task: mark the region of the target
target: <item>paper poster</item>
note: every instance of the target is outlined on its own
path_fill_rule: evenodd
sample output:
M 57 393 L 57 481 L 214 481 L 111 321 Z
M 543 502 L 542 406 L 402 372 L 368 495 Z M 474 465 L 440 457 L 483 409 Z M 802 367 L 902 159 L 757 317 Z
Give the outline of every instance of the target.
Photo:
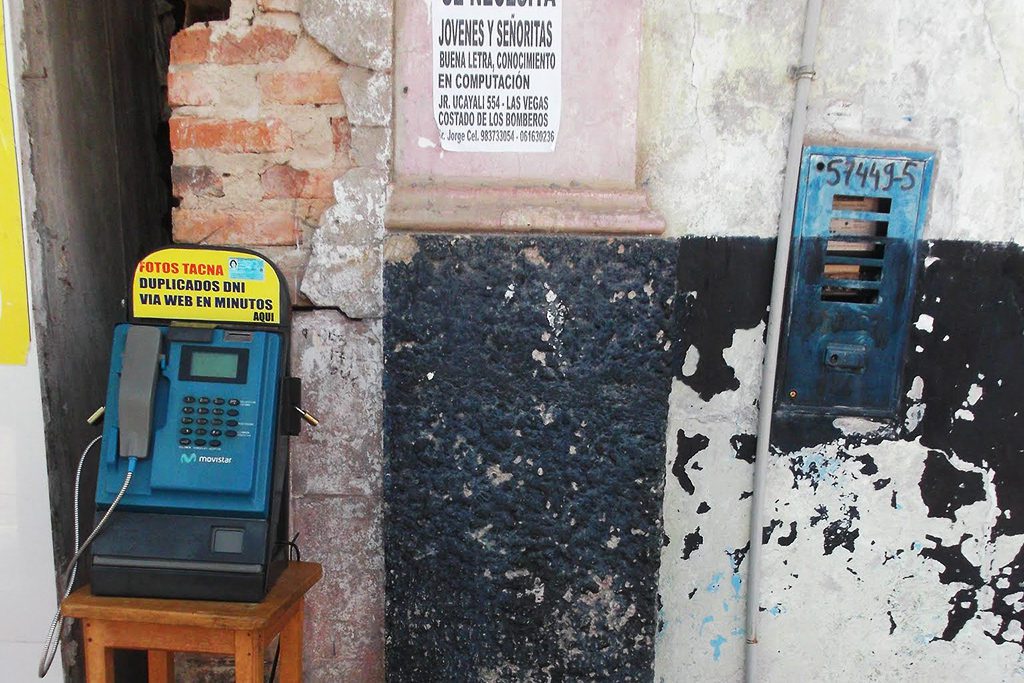
M 433 106 L 442 148 L 449 151 L 470 152 L 552 152 L 556 146 L 562 103 L 562 0 L 431 0 L 433 79 Z

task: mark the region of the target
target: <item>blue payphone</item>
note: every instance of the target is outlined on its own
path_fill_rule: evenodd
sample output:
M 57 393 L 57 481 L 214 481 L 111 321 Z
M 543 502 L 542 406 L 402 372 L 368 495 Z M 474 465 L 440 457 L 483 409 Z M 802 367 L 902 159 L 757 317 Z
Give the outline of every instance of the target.
M 289 436 L 298 434 L 302 419 L 315 426 L 316 420 L 300 407 L 301 382 L 289 376 L 289 301 L 285 281 L 275 266 L 257 253 L 237 248 L 169 247 L 151 253 L 138 263 L 131 285 L 129 321 L 114 328 L 95 499 L 97 524 L 76 552 L 64 578 L 69 594 L 78 558 L 88 549 L 92 558 L 91 590 L 98 595 L 251 601 L 261 601 L 287 563 L 289 547 L 287 485 Z M 53 657 L 49 647 L 39 668 L 42 676 Z M 51 625 L 52 642 L 59 617 Z
M 106 403 L 107 407 L 96 494 L 97 513 L 108 510 L 120 492 L 133 456 L 137 457 L 132 483 L 125 491 L 105 533 L 97 537 L 92 546 L 92 587 L 95 594 L 243 600 L 260 600 L 286 557 L 287 512 L 281 497 L 287 461 L 287 429 L 281 430 L 278 419 L 290 417 L 281 404 L 285 384 L 287 343 L 282 332 L 125 324 L 115 328 Z M 142 396 L 128 396 L 125 386 L 141 373 L 153 385 L 143 387 Z M 150 446 L 124 447 L 134 441 Z
M 298 382 L 288 377 L 288 297 L 283 278 L 269 261 L 256 253 L 235 249 L 173 247 L 156 251 L 140 262 L 132 282 L 130 320 L 114 330 L 96 497 L 97 519 L 116 506 L 105 532 L 92 545 L 92 587 L 95 594 L 255 601 L 262 598 L 286 562 L 288 517 L 285 486 L 288 463 L 288 435 L 299 432 Z M 131 469 L 132 485 L 123 486 Z

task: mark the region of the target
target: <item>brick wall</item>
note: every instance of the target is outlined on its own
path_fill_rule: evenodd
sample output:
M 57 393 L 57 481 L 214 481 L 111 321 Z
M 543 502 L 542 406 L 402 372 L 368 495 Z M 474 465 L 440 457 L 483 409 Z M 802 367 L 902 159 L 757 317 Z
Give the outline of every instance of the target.
M 350 168 L 350 129 L 339 83 L 345 65 L 302 30 L 298 0 L 234 0 L 228 21 L 194 24 L 177 33 L 171 41 L 168 98 L 172 111 L 170 134 L 174 156 L 173 193 L 180 203 L 173 213 L 173 239 L 191 243 L 263 245 L 297 245 L 306 241 L 326 208 L 333 203 L 332 181 Z
M 304 307 L 293 312 L 292 370 L 304 380 L 304 406 L 321 418 L 321 425 L 292 440 L 291 485 L 292 524 L 305 558 L 323 564 L 324 580 L 308 594 L 304 655 L 307 682 L 379 683 L 384 678 L 384 575 L 381 522 L 383 373 L 382 314 L 383 211 L 390 160 L 391 118 L 391 0 L 234 0 L 226 21 L 196 24 L 177 33 L 171 42 L 168 80 L 173 190 L 180 203 L 173 213 L 173 236 L 176 242 L 238 245 L 254 248 L 274 260 L 287 276 L 293 299 Z M 231 660 L 190 656 L 178 658 L 178 679 L 208 683 L 233 680 Z

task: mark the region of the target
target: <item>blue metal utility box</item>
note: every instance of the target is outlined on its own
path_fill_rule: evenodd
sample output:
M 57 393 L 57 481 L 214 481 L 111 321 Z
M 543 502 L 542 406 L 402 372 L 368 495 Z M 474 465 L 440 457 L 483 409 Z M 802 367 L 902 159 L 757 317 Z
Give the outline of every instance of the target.
M 898 408 L 901 370 L 909 328 L 920 237 L 926 213 L 935 155 L 929 152 L 823 147 L 809 147 L 804 150 L 794 228 L 781 372 L 776 405 L 783 411 L 887 417 Z

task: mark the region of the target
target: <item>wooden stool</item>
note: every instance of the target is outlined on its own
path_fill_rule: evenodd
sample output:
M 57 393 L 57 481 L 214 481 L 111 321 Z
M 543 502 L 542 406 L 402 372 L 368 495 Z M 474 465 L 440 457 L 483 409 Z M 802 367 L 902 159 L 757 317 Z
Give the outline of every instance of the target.
M 90 587 L 85 585 L 71 594 L 61 605 L 62 615 L 82 619 L 87 683 L 114 683 L 113 648 L 147 650 L 150 683 L 171 683 L 173 679 L 173 652 L 192 652 L 234 655 L 237 683 L 264 683 L 264 651 L 276 634 L 280 634 L 280 682 L 300 683 L 302 679 L 302 656 L 304 595 L 322 577 L 322 567 L 317 563 L 293 562 L 286 568 L 262 603 L 247 603 L 157 599 L 103 597 L 92 595 Z

